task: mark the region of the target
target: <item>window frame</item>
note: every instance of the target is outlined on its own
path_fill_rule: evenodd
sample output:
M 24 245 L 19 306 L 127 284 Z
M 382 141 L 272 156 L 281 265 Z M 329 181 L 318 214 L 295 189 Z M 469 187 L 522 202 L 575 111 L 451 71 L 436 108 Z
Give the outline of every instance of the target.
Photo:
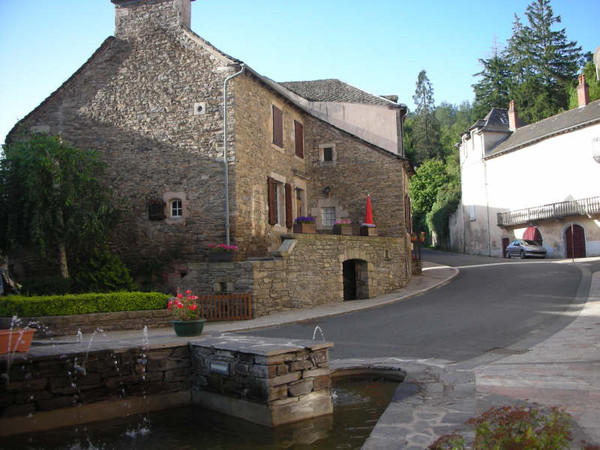
M 169 217 L 173 219 L 182 219 L 183 217 L 183 200 L 179 198 L 174 198 L 168 201 L 169 208 Z M 174 214 L 174 211 L 176 211 L 180 214 Z

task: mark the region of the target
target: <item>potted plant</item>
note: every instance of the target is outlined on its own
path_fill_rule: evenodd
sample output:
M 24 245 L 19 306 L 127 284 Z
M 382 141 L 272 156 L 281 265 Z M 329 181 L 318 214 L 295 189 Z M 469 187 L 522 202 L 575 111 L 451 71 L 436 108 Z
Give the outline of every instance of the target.
M 352 235 L 352 225 L 351 227 L 352 222 L 351 219 L 340 219 L 335 222 L 333 228 L 333 234 L 340 235 Z
M 167 309 L 172 315 L 172 323 L 177 336 L 196 336 L 201 334 L 206 319 L 200 318 L 200 309 L 197 301 L 198 297 L 193 295 L 191 290 L 186 290 L 185 295 L 179 292 L 176 296 L 169 299 Z
M 238 250 L 238 247 L 234 245 L 218 244 L 219 245 L 212 244 L 207 245 L 210 249 L 209 258 L 209 262 L 233 262 L 235 259 L 235 254 Z
M 375 224 L 371 223 L 362 223 L 361 226 L 360 231 L 360 235 L 363 236 L 378 236 L 378 232 Z
M 302 216 L 295 219 L 295 222 L 293 228 L 293 233 L 312 233 L 312 234 L 316 233 L 316 227 L 315 218 L 308 216 Z
M 27 352 L 31 346 L 33 335 L 37 330 L 34 328 L 24 327 L 26 328 L 15 328 L 0 330 L 0 354 L 3 354 L 17 352 Z

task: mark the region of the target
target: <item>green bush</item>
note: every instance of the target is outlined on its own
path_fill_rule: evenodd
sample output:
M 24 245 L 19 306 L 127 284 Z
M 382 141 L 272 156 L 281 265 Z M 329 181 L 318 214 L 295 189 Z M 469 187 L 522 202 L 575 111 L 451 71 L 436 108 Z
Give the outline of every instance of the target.
M 478 417 L 470 419 L 465 423 L 475 428 L 475 441 L 469 444 L 460 433 L 455 432 L 441 437 L 428 448 L 436 450 L 461 450 L 466 448 L 481 449 L 526 449 L 537 450 L 569 448 L 569 441 L 571 441 L 571 428 L 568 420 L 570 416 L 559 408 L 550 408 L 546 413 L 539 409 L 524 406 L 514 407 L 505 406 L 491 408 Z
M 158 310 L 166 308 L 169 296 L 161 293 L 123 292 L 114 292 L 112 293 L 93 293 L 74 295 L 64 295 L 37 297 L 11 296 L 0 298 L 0 317 L 11 317 L 15 315 L 21 317 L 34 317 L 64 315 L 69 315 L 110 312 L 145 310 Z
M 27 278 L 22 285 L 20 291 L 23 295 L 30 296 L 63 295 L 71 293 L 73 289 L 73 284 L 71 278 L 64 278 L 60 276 L 47 276 L 49 277 Z
M 88 262 L 84 264 L 77 270 L 77 274 L 75 278 L 79 292 L 102 292 L 131 291 L 136 289 L 135 284 L 127 268 L 118 255 L 112 254 L 109 250 L 105 249 L 101 250 L 95 249 Z

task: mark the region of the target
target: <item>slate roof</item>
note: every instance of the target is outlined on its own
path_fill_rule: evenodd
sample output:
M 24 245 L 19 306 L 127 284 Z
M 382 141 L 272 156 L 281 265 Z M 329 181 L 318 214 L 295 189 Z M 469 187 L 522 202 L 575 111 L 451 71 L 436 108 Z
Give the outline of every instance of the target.
M 333 102 L 356 103 L 386 106 L 402 106 L 398 104 L 382 97 L 370 94 L 355 87 L 336 79 L 327 79 L 323 80 L 286 82 L 280 82 L 279 84 L 296 94 L 310 101 L 319 102 Z
M 487 153 L 486 157 L 494 157 L 535 143 L 542 140 L 561 134 L 565 133 L 597 123 L 600 123 L 600 100 L 596 100 L 582 107 L 578 107 L 532 124 L 524 126 L 519 128 Z

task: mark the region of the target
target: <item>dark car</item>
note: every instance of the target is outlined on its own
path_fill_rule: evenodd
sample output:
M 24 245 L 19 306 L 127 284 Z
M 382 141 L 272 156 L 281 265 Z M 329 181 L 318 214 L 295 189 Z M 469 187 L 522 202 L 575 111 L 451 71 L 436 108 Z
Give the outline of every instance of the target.
M 546 249 L 540 245 L 538 242 L 530 240 L 519 239 L 513 241 L 507 246 L 505 254 L 506 258 L 510 258 L 513 256 L 522 258 L 529 257 L 535 257 L 546 258 Z

